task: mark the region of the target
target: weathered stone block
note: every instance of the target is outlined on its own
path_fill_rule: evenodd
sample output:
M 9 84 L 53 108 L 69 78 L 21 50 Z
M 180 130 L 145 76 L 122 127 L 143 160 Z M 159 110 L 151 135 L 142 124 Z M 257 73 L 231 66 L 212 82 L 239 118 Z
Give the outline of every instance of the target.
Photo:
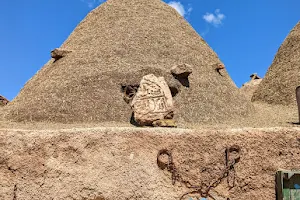
M 180 64 L 182 65 L 177 65 L 172 67 L 171 69 L 171 73 L 176 76 L 184 77 L 188 77 L 192 72 L 193 70 L 191 66 L 187 64 Z
M 152 125 L 153 122 L 157 120 L 164 119 L 168 116 L 173 112 L 173 101 L 172 97 L 171 92 L 164 78 L 162 77 L 157 78 L 154 74 L 150 74 L 143 77 L 141 81 L 137 92 L 131 103 L 132 108 L 134 113 L 134 120 L 140 125 Z

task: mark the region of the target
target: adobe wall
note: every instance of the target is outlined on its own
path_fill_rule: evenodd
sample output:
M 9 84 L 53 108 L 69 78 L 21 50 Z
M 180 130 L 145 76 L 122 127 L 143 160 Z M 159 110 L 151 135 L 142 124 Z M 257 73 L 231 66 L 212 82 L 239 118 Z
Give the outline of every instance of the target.
M 183 193 L 190 191 L 177 181 L 173 186 L 170 172 L 158 168 L 156 161 L 158 151 L 164 148 L 171 150 L 178 174 L 193 184 L 197 184 L 201 181 L 205 183 L 213 182 L 221 173 L 225 166 L 224 150 L 231 145 L 237 145 L 241 147 L 240 160 L 235 166 L 235 176 L 232 170 L 230 174 L 230 182 L 235 177 L 234 187 L 229 190 L 226 177 L 211 193 L 217 199 L 225 199 L 236 200 L 240 199 L 255 200 L 262 200 L 275 199 L 275 173 L 279 168 L 290 169 L 300 169 L 300 128 L 241 129 L 215 130 L 203 130 L 131 128 L 87 128 L 83 129 L 55 130 L 0 130 L 0 200 L 7 200 L 121 200 L 125 199 L 154 200 L 179 200 Z M 187 195 L 185 199 L 189 199 Z

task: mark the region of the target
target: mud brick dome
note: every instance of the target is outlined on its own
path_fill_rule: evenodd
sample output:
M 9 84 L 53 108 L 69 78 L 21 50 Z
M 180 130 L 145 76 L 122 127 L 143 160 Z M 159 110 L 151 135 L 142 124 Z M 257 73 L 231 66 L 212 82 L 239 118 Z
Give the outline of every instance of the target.
M 280 47 L 274 59 L 272 64 L 268 70 L 265 77 L 254 94 L 252 100 L 255 101 L 260 101 L 272 104 L 289 105 L 296 105 L 296 98 L 295 91 L 296 87 L 300 85 L 300 27 L 300 21 L 291 31 L 283 43 Z
M 27 83 L 18 95 L 6 108 L 5 117 L 10 120 L 19 121 L 41 121 L 64 122 L 70 123 L 75 122 L 103 122 L 107 121 L 128 122 L 132 112 L 130 106 L 124 101 L 121 87 L 125 85 L 137 85 L 143 76 L 150 74 L 157 76 L 163 76 L 169 84 L 175 78 L 169 70 L 174 66 L 186 63 L 192 67 L 192 72 L 188 78 L 188 85 L 184 85 L 174 97 L 175 107 L 175 116 L 179 121 L 195 123 L 218 122 L 242 117 L 251 112 L 252 106 L 239 91 L 227 73 L 225 68 L 219 71 L 214 69 L 215 64 L 222 64 L 217 55 L 186 21 L 172 8 L 160 0 L 109 0 L 88 14 L 84 20 L 79 24 L 60 48 L 66 50 L 67 54 L 59 59 L 52 59 L 31 79 Z

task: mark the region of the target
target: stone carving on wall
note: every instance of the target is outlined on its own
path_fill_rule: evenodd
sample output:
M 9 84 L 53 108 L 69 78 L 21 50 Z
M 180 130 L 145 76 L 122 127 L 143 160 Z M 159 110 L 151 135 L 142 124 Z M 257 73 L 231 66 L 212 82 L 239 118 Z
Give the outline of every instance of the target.
M 153 125 L 153 122 L 158 120 L 165 119 L 173 119 L 173 101 L 171 92 L 164 78 L 165 77 L 157 77 L 152 74 L 150 74 L 143 77 L 140 83 L 138 90 L 131 103 L 131 106 L 133 110 L 134 115 L 134 119 L 138 124 L 143 126 L 146 125 Z

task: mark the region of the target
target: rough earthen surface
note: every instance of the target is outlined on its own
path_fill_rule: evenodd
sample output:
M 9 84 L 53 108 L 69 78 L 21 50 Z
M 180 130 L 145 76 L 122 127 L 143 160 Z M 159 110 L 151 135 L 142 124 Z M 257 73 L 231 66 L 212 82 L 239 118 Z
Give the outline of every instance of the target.
M 240 118 L 249 114 L 253 107 L 240 93 L 226 71 L 222 70 L 222 76 L 211 67 L 214 63 L 221 63 L 217 55 L 187 22 L 172 8 L 160 0 L 108 0 L 86 16 L 60 48 L 73 51 L 65 57 L 56 61 L 52 59 L 29 81 L 7 108 L 5 115 L 7 119 L 17 121 L 35 121 L 67 123 L 88 123 L 114 121 L 119 122 L 129 122 L 131 115 L 131 107 L 123 100 L 123 94 L 120 90 L 122 84 L 135 86 L 139 84 L 142 77 L 151 73 L 158 77 L 163 76 L 168 83 L 174 78 L 169 70 L 174 66 L 184 63 L 193 66 L 193 72 L 175 98 L 176 116 L 180 122 L 209 123 L 223 122 L 226 120 Z
M 245 95 L 249 101 L 250 100 L 251 100 L 254 93 L 257 89 L 259 85 L 263 79 L 258 78 L 254 78 L 252 79 L 248 82 L 244 84 L 243 85 L 240 89 L 241 93 Z
M 8 104 L 9 102 L 6 98 L 0 95 L 0 107 Z
M 299 21 L 298 23 L 289 34 L 283 43 L 280 47 L 274 59 L 272 64 L 266 74 L 263 80 L 256 91 L 253 96 L 253 101 L 258 101 L 265 102 L 270 104 L 291 105 L 295 105 L 296 103 L 295 89 L 300 85 L 300 23 Z
M 299 85 L 296 89 L 296 97 L 298 109 L 299 123 L 300 125 L 300 87 Z
M 47 130 L 24 130 L 0 129 L 0 200 L 7 200 L 97 200 L 127 200 L 137 199 L 142 200 L 178 200 L 181 195 L 189 190 L 177 183 L 173 187 L 171 179 L 171 174 L 158 168 L 156 161 L 158 151 L 164 148 L 171 150 L 173 154 L 173 159 L 179 173 L 194 184 L 202 182 L 206 183 L 218 177 L 225 165 L 224 154 L 225 148 L 235 144 L 241 147 L 240 162 L 235 165 L 236 177 L 236 183 L 234 188 L 228 191 L 226 178 L 213 192 L 220 197 L 227 197 L 231 200 L 275 200 L 275 173 L 279 168 L 290 169 L 299 169 L 300 157 L 300 128 L 242 129 L 212 129 L 202 130 L 168 129 L 156 128 L 152 129 L 136 128 L 86 128 L 84 129 Z

